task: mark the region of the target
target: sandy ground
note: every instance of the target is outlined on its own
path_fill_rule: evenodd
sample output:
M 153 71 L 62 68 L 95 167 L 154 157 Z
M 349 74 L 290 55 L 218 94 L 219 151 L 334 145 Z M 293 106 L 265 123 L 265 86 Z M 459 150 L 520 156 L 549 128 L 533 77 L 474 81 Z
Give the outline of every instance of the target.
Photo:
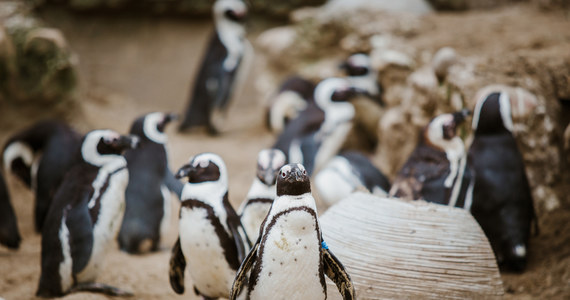
M 150 111 L 168 111 L 181 112 L 187 106 L 187 95 L 212 25 L 205 20 L 161 19 L 142 17 L 122 17 L 120 21 L 112 17 L 70 15 L 59 11 L 45 14 L 46 21 L 64 32 L 72 47 L 80 55 L 80 68 L 81 88 L 79 98 L 84 111 L 73 117 L 76 126 L 83 131 L 94 128 L 111 128 L 125 133 L 135 117 Z M 202 133 L 178 134 L 173 126 L 168 128 L 170 165 L 174 169 L 183 164 L 191 155 L 213 150 L 226 160 L 230 181 L 230 201 L 237 207 L 245 196 L 254 175 L 256 154 L 259 150 L 272 144 L 273 137 L 263 129 L 261 98 L 254 89 L 255 65 L 241 97 L 233 108 L 228 122 L 233 125 L 231 131 L 218 138 L 212 138 Z M 508 297 L 535 299 L 570 297 L 570 247 L 569 226 L 570 210 L 567 202 L 556 212 L 541 221 L 541 235 L 533 238 L 528 272 L 522 275 L 502 274 Z M 40 237 L 33 232 L 32 216 L 33 196 L 14 180 L 9 181 L 23 241 L 21 248 L 16 252 L 0 248 L 0 297 L 7 299 L 33 299 L 39 278 L 40 266 Z M 190 280 L 185 281 L 188 288 L 185 295 L 179 296 L 172 291 L 168 282 L 168 268 L 169 250 L 175 238 L 177 223 L 173 220 L 172 234 L 165 239 L 162 252 L 134 257 L 114 249 L 109 255 L 106 266 L 99 278 L 100 282 L 111 284 L 135 292 L 135 299 L 196 299 L 190 288 Z M 445 15 L 440 18 L 430 17 L 438 25 L 433 29 L 441 35 L 460 19 Z M 22 120 L 9 129 L 0 128 L 0 143 L 4 142 L 11 132 L 35 120 Z M 81 293 L 67 296 L 63 299 L 108 299 L 104 296 Z M 514 29 L 513 34 L 523 34 L 534 27 Z M 549 18 L 537 13 L 534 19 L 545 23 Z M 463 36 L 456 40 L 449 34 L 449 43 L 465 41 Z M 417 43 L 430 47 L 430 41 L 427 37 Z M 174 216 L 178 211 L 178 205 L 173 205 Z M 483 51 L 498 51 L 490 46 Z M 483 40 L 486 32 L 476 35 Z M 476 26 L 476 14 L 471 25 Z

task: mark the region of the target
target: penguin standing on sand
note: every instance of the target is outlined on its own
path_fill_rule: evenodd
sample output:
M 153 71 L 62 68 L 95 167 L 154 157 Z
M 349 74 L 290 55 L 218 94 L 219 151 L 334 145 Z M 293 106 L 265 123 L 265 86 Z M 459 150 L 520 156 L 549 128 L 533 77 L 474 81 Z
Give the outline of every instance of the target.
M 456 134 L 456 129 L 470 113 L 467 109 L 451 114 L 443 114 L 436 117 L 429 123 L 420 135 L 419 143 L 397 175 L 390 191 L 390 196 L 413 200 L 423 199 L 427 201 L 452 206 L 468 208 L 468 203 L 464 201 L 471 178 L 470 171 L 466 165 L 465 147 L 463 141 Z
M 475 177 L 472 198 L 471 212 L 486 234 L 498 260 L 499 264 L 508 269 L 521 272 L 525 269 L 531 223 L 535 217 L 533 202 L 523 160 L 512 133 L 513 125 L 511 114 L 511 107 L 508 94 L 503 92 L 493 92 L 479 99 L 475 107 L 472 124 L 474 132 L 474 138 L 468 152 L 468 161 L 470 166 L 474 171 Z
M 139 146 L 135 149 L 129 150 L 125 152 L 129 174 L 129 182 L 126 192 L 126 208 L 118 239 L 120 248 L 128 253 L 141 253 L 157 250 L 162 236 L 166 234 L 170 220 L 171 210 L 171 196 L 164 179 L 169 171 L 166 148 L 167 136 L 164 132 L 166 126 L 174 119 L 175 115 L 156 112 L 139 117 L 132 125 L 130 134 L 139 137 Z
M 310 103 L 314 103 L 314 99 L 313 96 L 315 87 L 314 83 L 298 76 L 291 76 L 284 81 L 276 94 L 272 98 L 267 108 L 266 115 L 266 124 L 268 129 L 274 133 L 278 133 L 282 132 L 287 124 L 298 116 L 301 111 L 305 110 Z
M 356 151 L 345 151 L 336 156 L 327 163 L 323 169 L 315 175 L 315 186 L 318 192 L 319 198 L 330 206 L 338 202 L 358 190 L 365 190 L 377 196 L 386 197 L 390 188 L 390 182 L 382 172 L 374 166 L 370 159 L 361 153 Z
M 277 196 L 269 213 L 263 223 L 260 237 L 241 265 L 232 287 L 230 299 L 236 299 L 246 282 L 249 273 L 249 283 L 247 287 L 247 299 L 327 299 L 327 294 L 325 280 L 325 274 L 335 283 L 344 299 L 355 299 L 355 291 L 350 277 L 340 262 L 332 253 L 322 238 L 317 214 L 315 201 L 311 194 L 309 175 L 301 164 L 288 164 L 280 169 L 277 181 Z
M 13 207 L 12 208 L 9 193 L 1 171 L 0 174 L 0 244 L 5 246 L 11 249 L 18 249 L 21 241 L 21 237 L 18 229 L 17 220 Z
M 228 176 L 225 164 L 219 155 L 211 153 L 203 153 L 197 155 L 187 164 L 181 167 L 175 176 L 179 178 L 188 177 L 188 182 L 184 186 L 180 211 L 179 232 L 179 238 L 173 247 L 170 262 L 170 284 L 174 291 L 179 294 L 184 293 L 184 274 L 187 263 L 194 287 L 195 293 L 209 299 L 222 297 L 227 298 L 237 270 L 250 244 L 240 222 L 239 217 L 228 200 Z
M 372 68 L 372 64 L 369 56 L 364 53 L 357 53 L 348 57 L 340 66 L 347 74 L 347 79 L 350 81 L 351 85 L 364 91 L 366 95 L 379 105 L 383 105 L 382 96 L 382 90 L 378 82 L 378 77 L 377 72 Z
M 136 148 L 137 138 L 122 135 L 110 130 L 97 130 L 87 133 L 83 140 L 80 153 L 82 162 L 75 164 L 67 173 L 56 193 L 46 218 L 42 233 L 41 273 L 37 293 L 38 297 L 59 297 L 71 292 L 80 291 L 100 292 L 105 294 L 126 296 L 131 294 L 95 281 L 102 268 L 104 257 L 117 236 L 124 212 L 125 202 L 125 192 L 128 182 L 127 162 L 121 154 L 127 149 Z
M 283 152 L 277 149 L 264 149 L 259 152 L 257 160 L 257 169 L 256 176 L 244 201 L 238 211 L 243 226 L 250 240 L 256 240 L 259 234 L 260 225 L 267 215 L 276 196 L 276 181 L 278 172 L 286 163 L 286 158 Z
M 205 126 L 211 134 L 219 133 L 222 128 L 223 115 L 227 110 L 230 99 L 237 88 L 236 84 L 242 76 L 238 70 L 243 69 L 242 65 L 246 55 L 251 51 L 251 47 L 245 37 L 245 29 L 242 23 L 247 15 L 247 6 L 241 0 L 217 0 L 213 7 L 213 14 L 215 25 L 215 32 L 212 37 L 194 85 L 192 98 L 182 122 L 179 127 L 180 132 L 192 127 Z
M 11 171 L 29 187 L 35 194 L 35 227 L 37 232 L 41 232 L 44 220 L 56 191 L 68 170 L 76 163 L 81 142 L 81 135 L 63 122 L 52 120 L 47 120 L 36 123 L 11 137 L 4 148 L 3 155 L 4 166 L 7 173 Z

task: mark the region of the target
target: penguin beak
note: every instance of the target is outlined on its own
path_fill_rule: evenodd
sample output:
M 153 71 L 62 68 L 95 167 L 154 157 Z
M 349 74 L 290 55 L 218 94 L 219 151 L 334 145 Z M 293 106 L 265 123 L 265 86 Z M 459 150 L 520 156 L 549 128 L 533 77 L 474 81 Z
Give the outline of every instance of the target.
M 193 168 L 190 164 L 185 164 L 176 172 L 175 177 L 176 179 L 180 179 L 190 176 L 188 175 L 192 172 Z
M 258 169 L 257 174 L 258 178 L 264 183 L 268 185 L 274 185 L 276 182 L 276 178 L 278 171 L 275 170 L 271 168 L 265 169 L 260 169 L 262 168 Z
M 471 111 L 468 109 L 464 109 L 460 111 L 453 113 L 453 119 L 456 126 L 457 126 L 463 123 L 467 117 L 471 114 Z
M 167 124 L 170 122 L 178 120 L 179 118 L 178 114 L 173 113 L 170 113 L 166 114 L 164 119 L 164 123 Z

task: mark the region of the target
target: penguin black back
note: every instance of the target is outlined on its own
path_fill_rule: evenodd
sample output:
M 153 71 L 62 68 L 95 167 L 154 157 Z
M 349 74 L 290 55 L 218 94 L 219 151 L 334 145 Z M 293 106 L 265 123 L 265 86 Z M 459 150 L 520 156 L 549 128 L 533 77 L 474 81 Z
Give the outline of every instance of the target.
M 16 215 L 12 206 L 11 201 L 7 187 L 3 176 L 1 171 L 0 173 L 0 244 L 1 244 L 11 249 L 18 249 L 21 241 L 21 237 L 18 228 Z

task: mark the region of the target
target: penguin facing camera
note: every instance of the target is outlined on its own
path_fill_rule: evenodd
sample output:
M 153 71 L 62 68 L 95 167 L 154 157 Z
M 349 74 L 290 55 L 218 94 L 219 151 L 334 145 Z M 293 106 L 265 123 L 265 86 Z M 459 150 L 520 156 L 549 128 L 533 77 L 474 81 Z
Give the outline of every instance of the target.
M 125 193 L 129 177 L 126 159 L 121 155 L 125 150 L 135 148 L 139 139 L 131 136 L 122 136 L 111 130 L 95 130 L 86 134 L 82 141 L 80 153 L 81 162 L 74 165 L 66 174 L 53 199 L 42 230 L 41 275 L 36 295 L 40 297 L 59 297 L 69 293 L 83 291 L 97 292 L 117 296 L 131 296 L 131 293 L 95 281 L 103 266 L 104 257 L 116 238 L 123 218 L 125 203 Z

